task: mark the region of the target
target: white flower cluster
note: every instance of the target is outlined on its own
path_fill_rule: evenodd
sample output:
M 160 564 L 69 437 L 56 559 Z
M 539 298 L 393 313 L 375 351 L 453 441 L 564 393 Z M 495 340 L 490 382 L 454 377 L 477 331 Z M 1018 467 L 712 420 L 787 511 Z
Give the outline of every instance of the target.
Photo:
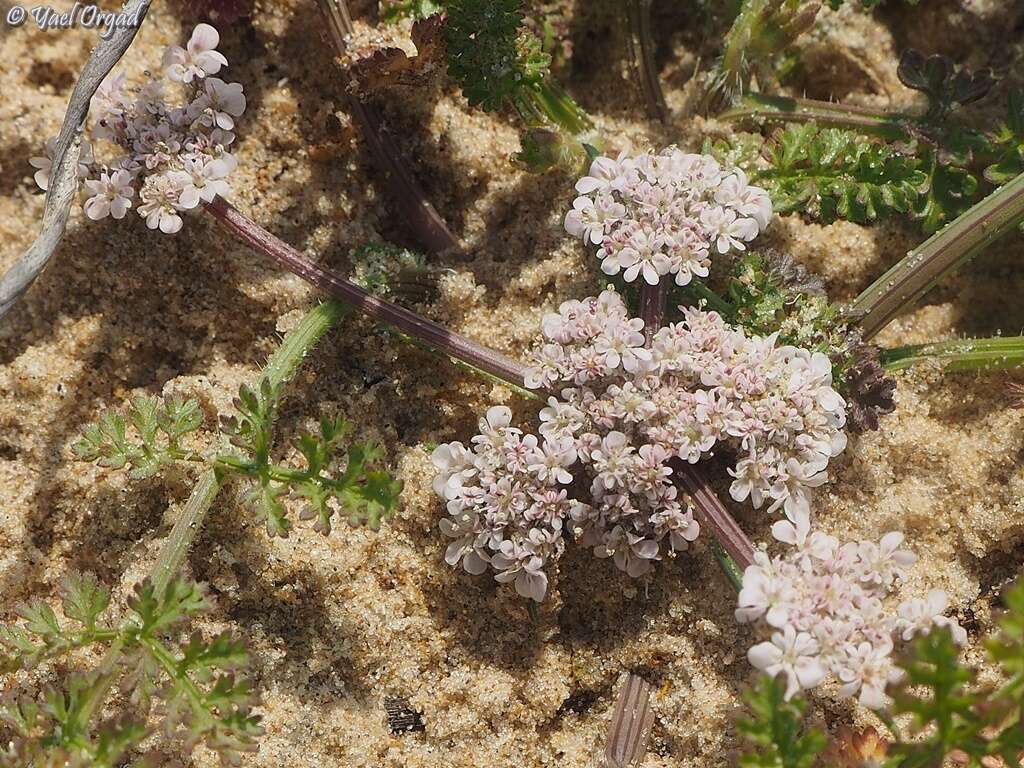
M 439 472 L 435 487 L 448 501 L 449 517 L 442 527 L 459 545 L 449 549 L 449 561 L 479 574 L 488 562 L 502 575 L 509 567 L 509 555 L 493 556 L 503 547 L 516 554 L 523 570 L 537 571 L 561 552 L 554 542 L 568 520 L 580 542 L 634 577 L 646 574 L 663 555 L 686 549 L 699 533 L 691 505 L 671 481 L 672 459 L 696 463 L 723 442 L 739 454 L 731 495 L 759 506 L 768 498 L 792 516 L 807 511 L 810 488 L 824 481 L 827 462 L 845 447 L 843 399 L 831 388 L 831 365 L 825 356 L 790 347 L 776 347 L 774 338 L 748 338 L 713 312 L 685 308 L 685 321 L 660 329 L 647 348 L 641 319 L 630 318 L 618 293 L 606 291 L 596 298 L 567 302 L 542 322 L 546 340 L 527 372 L 526 386 L 559 391 L 541 412 L 540 438 L 513 431 L 513 452 L 503 457 L 489 447 L 481 457 L 479 445 L 490 446 L 490 413 L 474 456 L 458 442 L 439 447 L 433 457 Z M 570 497 L 563 487 L 574 481 L 575 488 L 590 486 L 585 501 Z M 540 492 L 545 502 L 543 516 L 533 504 Z M 509 505 L 509 488 L 519 493 L 517 504 Z M 507 411 L 502 411 L 502 429 L 508 430 Z M 515 532 L 511 544 L 505 542 L 509 530 Z
M 564 485 L 573 479 L 567 469 L 577 459 L 571 447 L 544 440 L 510 426 L 512 412 L 506 407 L 491 407 L 480 423 L 480 434 L 473 438 L 472 452 L 458 442 L 441 445 L 433 452 L 432 459 L 438 470 L 433 489 L 447 501 L 448 518 L 441 520 L 441 531 L 453 539 L 446 552 L 446 561 L 454 567 L 461 561 L 467 573 L 482 574 L 490 563 L 499 582 L 514 582 L 518 594 L 540 602 L 546 593 L 547 577 L 543 569 L 548 560 L 557 560 L 563 549 L 562 530 L 568 498 Z
M 782 521 L 773 525 L 773 537 L 793 547 L 784 557 L 769 558 L 763 550 L 755 552 L 755 563 L 745 570 L 736 617 L 740 622 L 761 620 L 773 630 L 770 642 L 757 643 L 747 654 L 752 665 L 772 676 L 785 675 L 787 700 L 802 689 L 814 688 L 830 675 L 841 683 L 840 696 L 859 694 L 860 703 L 875 710 L 886 705 L 886 687 L 900 679 L 900 672 L 893 662 L 894 637 L 905 641 L 936 626 L 949 628 L 958 644 L 966 643 L 966 633 L 955 621 L 943 616 L 948 601 L 942 590 L 932 590 L 926 598 L 903 601 L 895 614 L 886 610 L 883 600 L 898 587 L 904 568 L 914 563 L 917 556 L 900 548 L 904 535 L 892 531 L 876 542 L 865 541 L 840 544 L 837 539 L 818 531 L 812 532 L 808 516 L 801 514 L 793 521 Z
M 136 92 L 127 89 L 123 73 L 104 83 L 93 98 L 91 107 L 95 117 L 91 138 L 111 142 L 122 152 L 107 164 L 96 163 L 91 146 L 83 141 L 79 170 L 87 195 L 83 210 L 90 219 L 123 218 L 134 204 L 149 228 L 168 233 L 180 231 L 183 213 L 228 192 L 227 176 L 236 168 L 236 159 L 226 150 L 234 140 L 234 120 L 244 112 L 246 104 L 242 86 L 213 77 L 228 61 L 216 48 L 219 42 L 218 31 L 206 23 L 197 25 L 186 47 L 169 46 L 163 58 L 163 78 L 154 78 Z M 32 157 L 31 164 L 38 169 L 34 178 L 40 187 L 47 190 L 56 140 L 47 141 L 47 157 Z M 178 88 L 184 95 L 184 101 L 175 107 L 166 103 L 166 88 Z
M 741 169 L 724 170 L 711 156 L 685 153 L 672 146 L 657 154 L 647 153 L 632 158 L 623 153 L 616 159 L 601 156 L 593 161 L 589 173 L 575 184 L 579 194 L 565 218 L 565 230 L 589 244 L 597 245 L 603 271 L 611 276 L 622 272 L 625 280 L 632 283 L 640 276 L 653 286 L 665 275 L 674 275 L 677 285 L 686 285 L 695 277 L 707 277 L 712 255 L 745 250 L 745 243 L 754 239 L 768 224 L 773 210 L 767 191 L 750 184 Z
M 751 337 L 726 323 L 718 313 L 683 307 L 684 321 L 661 328 L 645 348 L 642 320 L 629 318 L 619 295 L 606 290 L 599 298 L 565 302 L 557 313 L 546 317 L 542 328 L 547 341 L 536 354 L 526 380 L 527 387 L 559 390 L 560 434 L 576 435 L 590 448 L 595 439 L 621 441 L 614 433 L 625 435 L 637 455 L 644 444 L 656 446 L 667 454 L 694 464 L 724 442 L 737 456 L 730 493 L 737 502 L 749 498 L 756 508 L 771 499 L 770 512 L 782 506 L 789 517 L 809 509 L 810 489 L 825 482 L 827 462 L 845 448 L 845 401 L 832 387 L 832 367 L 828 356 L 791 346 L 777 346 L 775 336 Z

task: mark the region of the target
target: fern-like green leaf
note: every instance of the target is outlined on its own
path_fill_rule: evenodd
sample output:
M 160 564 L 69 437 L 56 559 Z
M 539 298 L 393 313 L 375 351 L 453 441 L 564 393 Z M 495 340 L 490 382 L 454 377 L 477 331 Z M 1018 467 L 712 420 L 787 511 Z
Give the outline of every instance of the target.
M 902 741 L 893 748 L 892 753 L 899 768 L 929 768 L 943 765 L 946 758 L 955 748 L 976 759 L 986 754 L 986 743 L 980 736 L 984 723 L 975 709 L 979 696 L 969 690 L 976 677 L 974 670 L 959 663 L 959 648 L 946 628 L 935 628 L 929 634 L 916 638 L 901 664 L 906 677 L 892 693 L 895 714 L 910 714 L 921 738 L 913 741 Z
M 900 154 L 887 145 L 845 130 L 819 127 L 815 124 L 789 125 L 778 137 L 770 152 L 771 168 L 756 172 L 756 180 L 768 189 L 775 207 L 779 212 L 802 211 L 828 222 L 841 218 L 862 223 L 895 213 L 907 213 L 912 210 L 928 180 L 917 158 Z
M 1024 172 L 1024 89 L 1011 89 L 1008 99 L 1007 119 L 1003 125 L 997 130 L 992 138 L 998 157 L 997 161 L 985 168 L 984 175 L 991 184 L 1002 185 Z
M 202 612 L 209 608 L 205 590 L 200 585 L 180 579 L 173 579 L 162 594 L 158 595 L 151 581 L 147 580 L 136 587 L 133 597 L 129 602 L 129 607 L 135 614 L 138 620 L 138 635 L 145 637 L 159 635 L 189 617 Z
M 551 59 L 541 48 L 540 41 L 523 29 L 524 16 L 522 0 L 450 0 L 446 4 L 447 18 L 445 37 L 448 49 L 450 75 L 460 86 L 470 105 L 495 112 L 513 101 L 518 91 L 536 85 L 545 75 Z
M 83 625 L 87 631 L 95 630 L 97 621 L 109 605 L 110 599 L 109 591 L 97 581 L 91 573 L 68 575 L 62 579 L 60 589 L 63 611 L 67 617 L 76 621 Z
M 740 765 L 744 768 L 811 768 L 826 745 L 825 736 L 817 731 L 804 731 L 803 721 L 806 705 L 802 699 L 785 700 L 786 685 L 783 679 L 764 676 L 746 698 L 752 717 L 739 722 L 738 729 L 755 748 L 747 752 L 740 758 Z
M 77 458 L 114 469 L 129 466 L 131 479 L 141 479 L 152 476 L 169 464 L 189 455 L 179 447 L 180 438 L 198 429 L 203 420 L 197 401 L 174 399 L 165 402 L 148 396 L 139 396 L 133 399 L 127 411 L 127 418 L 114 411 L 103 413 L 97 423 L 88 427 L 80 440 L 73 444 L 72 449 Z M 128 422 L 133 426 L 134 435 L 129 439 Z

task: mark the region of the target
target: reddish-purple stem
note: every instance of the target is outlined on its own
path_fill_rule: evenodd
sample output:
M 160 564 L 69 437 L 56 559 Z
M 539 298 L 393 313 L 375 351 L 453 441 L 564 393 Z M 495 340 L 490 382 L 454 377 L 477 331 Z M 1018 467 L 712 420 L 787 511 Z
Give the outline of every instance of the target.
M 370 319 L 391 325 L 418 342 L 519 388 L 523 388 L 525 367 L 521 363 L 447 329 L 411 311 L 375 297 L 342 276 L 319 266 L 244 215 L 219 197 L 205 207 L 225 228 L 256 251 L 269 257 L 288 270 L 366 315 Z M 672 463 L 676 475 L 693 499 L 703 524 L 707 527 L 741 569 L 752 563 L 753 546 L 714 492 L 702 471 L 694 465 L 677 460 Z
M 704 472 L 694 465 L 675 458 L 672 462 L 675 476 L 681 481 L 684 489 L 694 501 L 700 523 L 706 526 L 742 571 L 753 563 L 754 545 L 738 525 L 712 488 Z
M 427 346 L 519 387 L 523 386 L 523 366 L 516 361 L 458 334 L 411 311 L 373 296 L 347 279 L 316 264 L 244 215 L 220 197 L 205 206 L 207 211 L 217 218 L 224 227 L 258 252 L 268 256 L 290 271 L 361 312 L 372 320 L 386 323 Z
M 644 280 L 641 284 L 639 295 L 639 316 L 644 322 L 644 331 L 649 345 L 653 337 L 662 326 L 667 293 L 665 279 L 661 278 L 656 285 L 651 285 Z
M 408 223 L 421 246 L 433 254 L 462 248 L 458 240 L 426 197 L 425 193 L 410 171 L 400 151 L 385 127 L 381 113 L 375 106 L 363 101 L 349 89 L 349 72 L 341 68 L 342 83 L 348 98 L 350 114 L 369 150 L 403 219 Z M 338 55 L 343 57 L 347 51 L 346 38 L 354 32 L 345 0 L 317 0 L 326 21 L 331 40 Z

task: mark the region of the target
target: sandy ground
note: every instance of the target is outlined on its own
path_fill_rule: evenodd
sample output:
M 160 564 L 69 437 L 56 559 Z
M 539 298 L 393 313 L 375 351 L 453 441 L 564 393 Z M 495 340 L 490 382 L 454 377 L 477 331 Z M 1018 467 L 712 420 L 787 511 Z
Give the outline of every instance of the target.
M 272 541 L 227 492 L 222 495 L 188 562 L 193 576 L 210 584 L 218 605 L 207 628 L 230 627 L 252 645 L 267 734 L 250 766 L 503 767 L 592 766 L 622 673 L 635 670 L 655 683 L 657 720 L 645 768 L 729 766 L 735 754 L 739 695 L 754 677 L 744 655 L 752 636 L 733 622 L 730 590 L 706 548 L 664 564 L 649 585 L 632 582 L 609 563 L 570 549 L 553 593 L 534 624 L 511 590 L 445 567 L 426 445 L 467 436 L 485 405 L 505 401 L 526 418 L 530 407 L 509 394 L 351 319 L 323 343 L 291 389 L 281 428 L 284 438 L 327 413 L 347 413 L 361 438 L 381 440 L 406 488 L 400 512 L 377 533 L 341 526 L 328 539 L 304 529 Z M 76 213 L 55 261 L 0 329 L 0 619 L 10 619 L 19 601 L 52 594 L 61 575 L 72 569 L 94 571 L 121 596 L 144 575 L 190 487 L 186 474 L 141 482 L 72 461 L 67 447 L 104 408 L 119 406 L 134 393 L 181 392 L 201 399 L 209 426 L 317 294 L 232 241 L 203 217 L 189 219 L 179 236 L 152 234 L 136 216 L 94 224 Z M 1004 375 L 946 375 L 928 369 L 899 377 L 898 408 L 878 432 L 854 439 L 816 505 L 823 527 L 838 534 L 875 537 L 890 529 L 904 530 L 921 556 L 907 588 L 912 594 L 943 586 L 974 638 L 991 626 L 991 603 L 1024 558 L 1024 412 L 1008 409 Z M 512 355 L 524 353 L 544 312 L 594 288 L 590 258 L 560 230 L 561 215 L 571 199 L 571 180 L 562 175 L 528 176 L 509 166 L 518 135 L 506 120 L 470 110 L 444 85 L 387 101 L 388 118 L 437 208 L 464 240 L 472 259 L 443 264 L 454 271 L 432 311 L 437 318 Z M 222 30 L 222 47 L 250 101 L 240 132 L 233 202 L 276 234 L 331 266 L 344 268 L 348 251 L 372 237 L 406 241 L 365 156 L 340 138 L 344 99 L 312 2 L 259 2 L 254 22 Z M 939 1 L 866 15 L 853 8 L 822 12 L 823 24 L 801 44 L 804 65 L 795 90 L 886 106 L 910 99 L 895 79 L 895 52 L 908 44 L 1006 70 L 1020 58 L 1024 10 L 1012 0 Z M 71 86 L 94 41 L 90 31 L 39 32 L 26 26 L 0 36 L 0 270 L 9 266 L 34 235 L 43 206 L 27 161 L 58 128 Z M 648 126 L 629 80 L 613 15 L 583 1 L 562 28 L 575 55 L 562 77 L 607 133 L 635 146 L 698 145 L 717 125 L 689 118 L 668 126 Z M 885 332 L 880 342 L 891 345 L 1024 329 L 1020 239 L 996 247 Z M 765 239 L 824 275 L 834 299 L 849 299 L 921 239 L 915 225 L 819 226 L 792 216 L 776 221 Z M 716 32 L 694 8 L 655 3 L 663 77 L 672 106 L 685 102 L 685 82 Z M 159 2 L 122 65 L 134 75 L 157 62 L 163 45 L 183 40 L 182 23 Z M 403 695 L 423 714 L 426 732 L 395 737 L 385 727 L 382 698 Z M 862 714 L 824 694 L 813 699 L 813 717 L 830 725 Z M 740 510 L 741 523 L 763 539 L 768 518 Z M 200 748 L 193 764 L 214 765 L 216 759 Z

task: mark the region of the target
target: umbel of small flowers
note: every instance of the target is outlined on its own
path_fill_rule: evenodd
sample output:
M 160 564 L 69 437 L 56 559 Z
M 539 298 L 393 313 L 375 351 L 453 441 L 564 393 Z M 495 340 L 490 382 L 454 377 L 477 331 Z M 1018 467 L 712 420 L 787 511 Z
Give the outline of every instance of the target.
M 760 622 L 772 631 L 770 640 L 753 646 L 747 654 L 752 665 L 772 676 L 785 675 L 787 700 L 801 690 L 814 688 L 831 676 L 840 683 L 839 696 L 859 695 L 859 701 L 865 706 L 877 710 L 887 705 L 886 687 L 898 681 L 901 675 L 892 658 L 895 643 L 929 631 L 936 626 L 948 627 L 957 643 L 966 643 L 966 631 L 943 614 L 948 604 L 944 591 L 932 590 L 926 598 L 901 601 L 894 614 L 886 598 L 899 588 L 904 569 L 918 559 L 912 552 L 901 549 L 903 534 L 888 532 L 877 542 L 867 541 L 841 543 L 834 537 L 812 529 L 808 515 L 801 513 L 792 520 L 779 521 L 772 528 L 773 537 L 790 548 L 784 555 L 771 557 L 762 549 L 755 552 L 754 563 L 745 570 L 736 616 L 739 622 Z
M 707 277 L 713 255 L 740 251 L 768 225 L 773 209 L 767 191 L 750 184 L 741 169 L 723 169 L 710 155 L 690 154 L 671 146 L 659 153 L 647 153 L 632 157 L 620 153 L 617 159 L 598 157 L 593 162 L 588 173 L 575 184 L 578 195 L 564 221 L 566 231 L 597 247 L 597 256 L 606 275 L 622 274 L 627 283 L 641 278 L 653 286 L 665 275 L 673 275 L 677 284 L 684 287 L 695 277 Z
M 845 448 L 844 401 L 831 386 L 831 365 L 825 355 L 776 344 L 775 337 L 749 337 L 713 312 L 683 307 L 684 321 L 661 328 L 646 347 L 642 319 L 630 318 L 619 294 L 607 290 L 598 297 L 566 302 L 543 321 L 544 342 L 526 373 L 526 387 L 556 392 L 540 414 L 539 437 L 512 427 L 508 408 L 490 409 L 470 450 L 457 442 L 439 446 L 432 457 L 438 470 L 434 488 L 446 500 L 448 515 L 440 527 L 453 541 L 447 551 L 447 562 L 480 574 L 490 565 L 499 581 L 513 581 L 520 594 L 541 601 L 548 585 L 545 567 L 562 553 L 564 527 L 571 526 L 575 539 L 635 578 L 650 572 L 655 561 L 687 548 L 699 533 L 691 501 L 673 485 L 671 461 L 699 462 L 721 444 L 736 455 L 731 496 L 795 516 L 808 511 L 810 489 L 825 481 L 827 461 Z
M 242 86 L 214 77 L 228 62 L 216 49 L 220 39 L 217 30 L 208 24 L 198 24 L 185 48 L 171 45 L 164 54 L 162 77 L 152 77 L 140 89 L 129 88 L 122 73 L 101 85 L 90 105 L 94 118 L 90 137 L 113 147 L 109 160 L 102 163 L 94 156 L 94 149 L 83 143 L 79 173 L 87 196 L 83 208 L 89 219 L 122 219 L 133 205 L 149 227 L 168 234 L 179 231 L 183 224 L 181 214 L 230 191 L 226 180 L 238 163 L 228 150 L 234 139 L 235 119 L 243 114 L 246 104 Z M 32 157 L 36 182 L 44 191 L 48 186 L 55 139 L 47 142 L 47 157 Z M 168 100 L 174 96 L 182 98 L 175 104 Z

